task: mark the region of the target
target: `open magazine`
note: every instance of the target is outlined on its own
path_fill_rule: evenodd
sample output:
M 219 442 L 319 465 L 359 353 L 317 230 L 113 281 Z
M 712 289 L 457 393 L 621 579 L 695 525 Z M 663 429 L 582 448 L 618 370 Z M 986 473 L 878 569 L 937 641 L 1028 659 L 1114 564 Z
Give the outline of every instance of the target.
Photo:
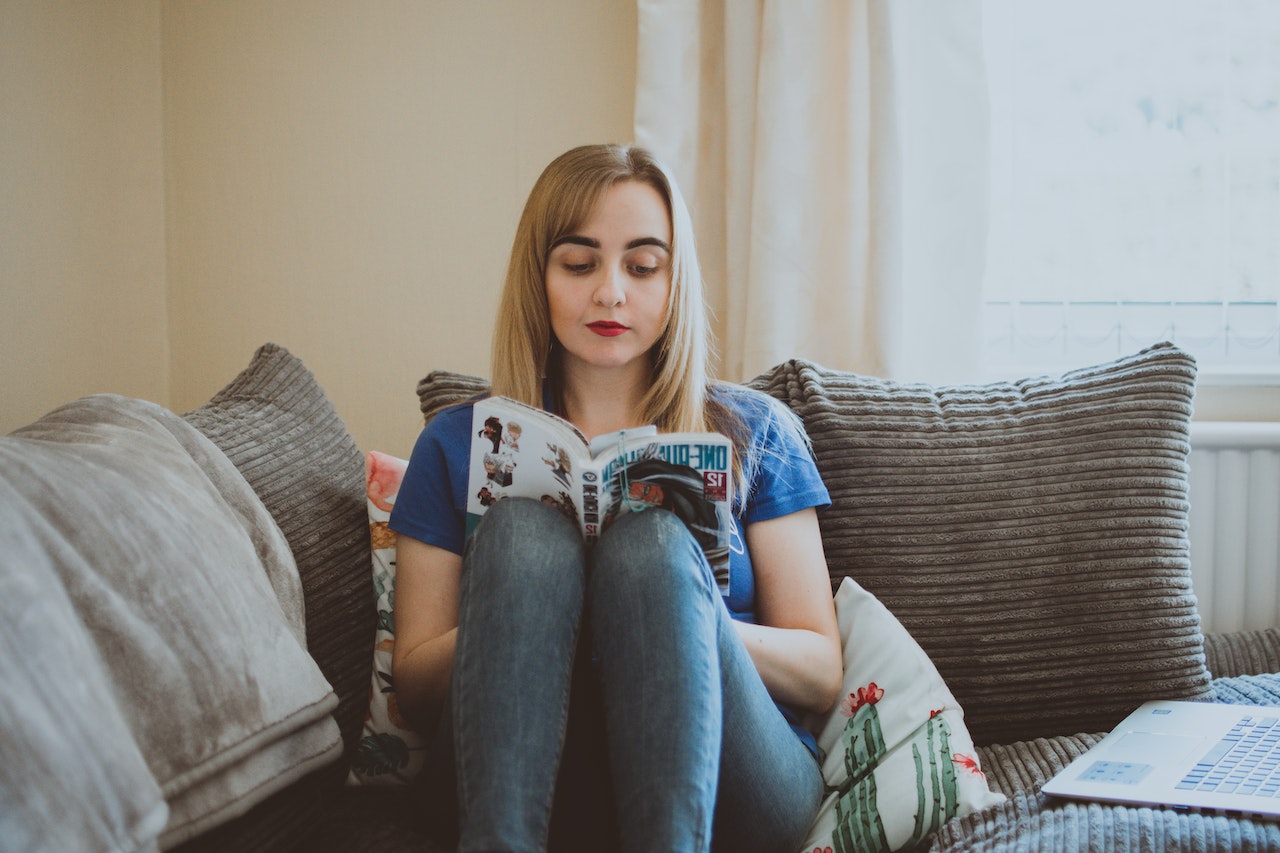
M 732 484 L 732 442 L 720 433 L 660 433 L 652 426 L 620 431 L 588 440 L 573 424 L 550 413 L 505 397 L 490 397 L 474 403 L 467 506 L 467 533 L 468 537 L 484 512 L 498 500 L 517 496 L 538 499 L 557 508 L 579 524 L 586 542 L 593 543 L 612 521 L 622 513 L 658 507 L 672 511 L 682 519 L 707 556 L 722 594 L 728 595 Z

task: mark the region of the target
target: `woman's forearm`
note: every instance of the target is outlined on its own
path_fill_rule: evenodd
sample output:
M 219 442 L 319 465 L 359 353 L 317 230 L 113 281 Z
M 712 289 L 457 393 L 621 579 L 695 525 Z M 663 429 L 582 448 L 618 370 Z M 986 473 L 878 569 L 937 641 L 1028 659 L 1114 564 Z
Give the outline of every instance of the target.
M 842 667 L 840 649 L 827 637 L 817 632 L 803 629 L 780 628 L 734 621 L 735 625 L 766 687 L 775 699 L 792 706 L 819 713 L 827 711 L 835 701 L 841 687 Z
M 395 618 L 396 640 L 392 661 L 396 701 L 400 711 L 411 727 L 428 736 L 433 734 L 450 683 L 456 640 L 458 587 L 462 563 L 461 556 L 402 534 L 397 536 L 397 562 Z
M 433 734 L 442 707 L 447 695 L 452 669 L 457 632 L 456 627 L 431 640 L 419 644 L 403 654 L 393 654 L 393 676 L 397 703 L 401 714 L 415 730 L 425 735 Z

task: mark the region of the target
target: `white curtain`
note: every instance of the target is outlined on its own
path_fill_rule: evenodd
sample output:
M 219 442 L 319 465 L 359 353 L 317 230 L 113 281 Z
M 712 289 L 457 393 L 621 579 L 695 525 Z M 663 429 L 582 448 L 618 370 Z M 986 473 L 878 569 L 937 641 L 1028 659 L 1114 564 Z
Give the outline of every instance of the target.
M 722 378 L 742 380 L 795 355 L 833 367 L 884 375 L 895 343 L 899 267 L 897 161 L 891 53 L 885 0 L 640 0 L 635 138 L 671 165 L 690 204 L 719 340 Z
M 984 234 L 979 187 L 985 192 L 985 152 L 970 145 L 975 129 L 986 128 L 976 0 L 936 5 L 925 0 L 640 0 L 635 138 L 672 165 L 692 210 L 720 348 L 722 378 L 746 379 L 789 357 L 804 357 L 828 366 L 874 375 L 918 378 L 956 375 L 976 363 Z M 904 147 L 900 129 L 906 120 L 912 133 L 929 134 Z M 955 129 L 946 125 L 958 113 L 977 121 Z

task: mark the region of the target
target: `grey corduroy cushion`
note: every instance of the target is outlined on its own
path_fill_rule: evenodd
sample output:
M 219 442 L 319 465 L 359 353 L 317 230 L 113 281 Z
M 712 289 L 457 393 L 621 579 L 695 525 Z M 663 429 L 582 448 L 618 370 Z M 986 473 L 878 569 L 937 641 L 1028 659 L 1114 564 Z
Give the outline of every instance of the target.
M 1245 631 L 1207 634 L 1205 638 L 1206 664 L 1211 674 L 1216 678 L 1253 674 L 1280 672 L 1280 629 L 1268 628 Z
M 334 715 L 342 734 L 348 759 L 357 745 L 368 699 L 368 683 L 375 619 L 363 455 L 314 376 L 301 360 L 279 345 L 268 342 L 257 350 L 246 368 L 206 404 L 182 416 L 207 437 L 234 463 L 280 527 L 296 560 L 305 600 L 307 648 L 340 699 Z M 342 790 L 349 761 L 341 761 L 319 771 L 305 783 L 288 788 L 247 815 L 199 838 L 187 851 L 234 849 L 277 849 L 288 847 Z
M 439 411 L 449 406 L 464 402 L 477 395 L 489 391 L 489 381 L 477 376 L 443 370 L 436 370 L 427 374 L 417 385 L 417 393 L 425 424 L 429 422 Z
M 820 516 L 833 585 L 849 574 L 886 604 L 925 649 L 962 705 L 974 740 L 980 744 L 1107 730 L 1141 702 L 1153 698 L 1208 698 L 1209 680 L 1190 573 L 1187 522 L 1188 430 L 1196 371 L 1192 357 L 1164 343 L 1110 363 L 1065 374 L 978 386 L 937 387 L 864 377 L 793 359 L 750 383 L 787 402 L 802 417 L 834 504 Z

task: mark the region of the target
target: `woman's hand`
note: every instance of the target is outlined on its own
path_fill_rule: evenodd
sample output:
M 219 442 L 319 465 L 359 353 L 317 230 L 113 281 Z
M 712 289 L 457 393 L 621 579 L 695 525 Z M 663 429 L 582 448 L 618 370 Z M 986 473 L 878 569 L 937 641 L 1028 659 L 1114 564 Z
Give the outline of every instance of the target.
M 395 631 L 392 666 L 398 709 L 415 729 L 426 735 L 432 734 L 447 692 L 452 671 L 458 620 L 458 602 L 462 563 L 461 557 L 446 550 L 398 533 L 397 538 L 395 603 L 394 613 Z
M 828 711 L 839 693 L 843 674 L 842 650 L 826 562 L 814 508 L 746 526 L 746 538 L 755 574 L 757 624 L 734 622 L 770 694 L 778 701 L 818 713 Z

